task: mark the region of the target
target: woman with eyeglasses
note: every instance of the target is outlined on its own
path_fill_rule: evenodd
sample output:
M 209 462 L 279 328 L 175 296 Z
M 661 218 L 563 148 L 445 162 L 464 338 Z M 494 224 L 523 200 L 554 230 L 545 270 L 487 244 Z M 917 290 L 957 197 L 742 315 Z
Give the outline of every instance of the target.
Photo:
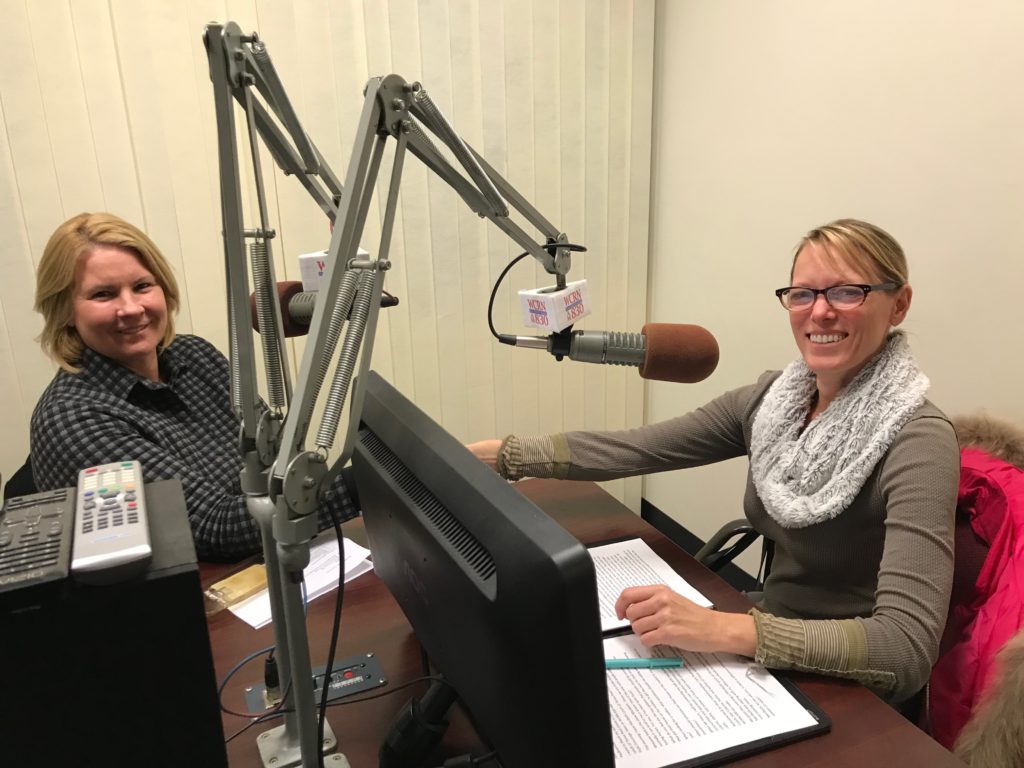
M 706 610 L 663 586 L 637 586 L 624 590 L 615 607 L 646 645 L 664 644 L 695 651 L 730 652 L 752 657 L 769 667 L 803 670 L 858 680 L 895 705 L 908 700 L 925 685 L 937 655 L 952 582 L 954 516 L 959 474 L 959 451 L 954 429 L 943 413 L 925 398 L 930 383 L 915 362 L 900 326 L 910 307 L 912 295 L 904 252 L 890 234 L 866 222 L 845 218 L 810 231 L 797 245 L 789 285 L 775 292 L 787 313 L 800 356 L 783 370 L 764 374 L 754 384 L 726 393 L 694 412 L 660 423 L 620 432 L 573 432 L 541 437 L 514 436 L 472 444 L 470 450 L 510 480 L 528 476 L 597 480 L 697 466 L 745 455 L 750 459 L 744 506 L 746 517 L 775 547 L 771 571 L 749 615 Z

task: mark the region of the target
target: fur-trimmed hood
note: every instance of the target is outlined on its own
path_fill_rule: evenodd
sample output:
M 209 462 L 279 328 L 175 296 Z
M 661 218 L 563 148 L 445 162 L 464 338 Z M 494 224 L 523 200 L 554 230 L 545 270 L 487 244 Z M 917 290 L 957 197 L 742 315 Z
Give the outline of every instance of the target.
M 958 438 L 961 449 L 971 447 L 981 450 L 1019 468 L 1024 470 L 1024 430 L 1008 423 L 991 417 L 983 413 L 954 417 L 952 421 Z

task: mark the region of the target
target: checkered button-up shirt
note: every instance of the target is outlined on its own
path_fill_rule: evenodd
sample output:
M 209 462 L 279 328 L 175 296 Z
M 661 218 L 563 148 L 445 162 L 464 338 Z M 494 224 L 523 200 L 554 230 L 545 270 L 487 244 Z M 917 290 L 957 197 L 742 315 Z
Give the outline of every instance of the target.
M 182 484 L 198 557 L 205 560 L 235 559 L 262 550 L 258 523 L 249 515 L 238 477 L 243 462 L 238 449 L 239 423 L 231 407 L 229 370 L 226 359 L 208 342 L 196 336 L 179 335 L 160 355 L 161 382 L 151 382 L 90 349 L 86 348 L 78 375 L 60 371 L 43 394 L 34 411 L 31 424 L 31 454 L 35 483 L 40 490 L 76 486 L 79 469 L 109 462 L 139 460 L 145 482 L 177 477 Z M 327 492 L 318 516 L 321 530 L 332 524 L 331 510 L 341 522 L 358 514 L 340 477 Z

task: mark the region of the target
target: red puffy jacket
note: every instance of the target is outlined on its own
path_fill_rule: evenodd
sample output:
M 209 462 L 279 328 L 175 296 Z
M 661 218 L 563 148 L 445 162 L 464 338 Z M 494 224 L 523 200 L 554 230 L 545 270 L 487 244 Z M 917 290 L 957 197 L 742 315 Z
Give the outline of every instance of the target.
M 951 748 L 983 692 L 991 681 L 994 657 L 1007 640 L 1024 624 L 1024 471 L 980 450 L 965 448 L 961 453 L 961 473 L 958 508 L 970 516 L 971 529 L 990 546 L 976 582 L 973 599 L 956 606 L 950 621 L 965 626 L 956 644 L 936 663 L 930 682 L 931 731 L 935 739 L 946 747 Z

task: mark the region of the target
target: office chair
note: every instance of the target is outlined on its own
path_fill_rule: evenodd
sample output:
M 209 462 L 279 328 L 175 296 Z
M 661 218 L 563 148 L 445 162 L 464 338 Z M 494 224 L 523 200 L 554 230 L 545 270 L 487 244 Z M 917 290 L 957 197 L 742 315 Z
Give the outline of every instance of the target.
M 747 520 L 742 518 L 726 522 L 693 557 L 714 572 L 718 572 L 756 541 L 760 535 Z M 761 590 L 771 568 L 774 551 L 774 542 L 769 539 L 763 539 L 759 570 L 755 580 L 755 590 Z
M 3 489 L 3 497 L 4 501 L 12 497 L 28 495 L 37 492 L 32 472 L 31 455 L 29 455 L 22 466 L 10 477 Z

